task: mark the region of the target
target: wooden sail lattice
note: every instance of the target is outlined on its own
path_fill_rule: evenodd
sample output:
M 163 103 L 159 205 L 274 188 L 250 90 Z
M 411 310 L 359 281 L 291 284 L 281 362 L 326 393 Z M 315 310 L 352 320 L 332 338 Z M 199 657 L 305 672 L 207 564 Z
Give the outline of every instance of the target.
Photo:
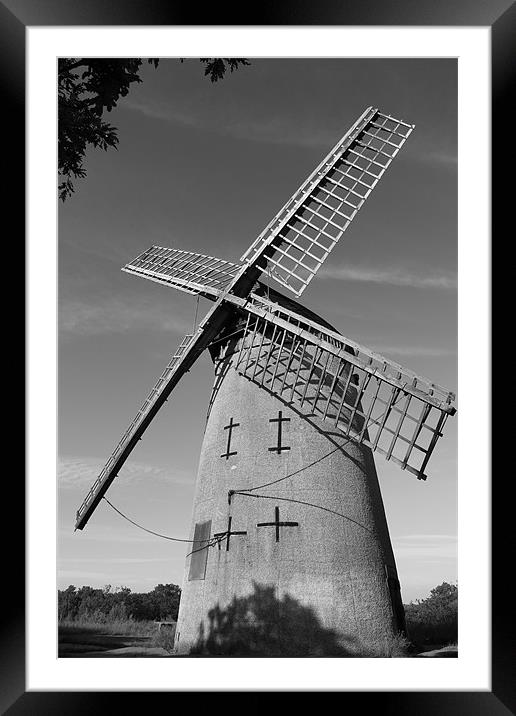
M 362 443 L 422 479 L 426 479 L 424 471 L 448 416 L 455 413 L 453 393 L 344 337 L 279 306 L 253 295 L 252 300 L 245 305 L 248 316 L 235 366 L 240 373 L 302 412 L 331 425 L 358 443 Z
M 125 432 L 87 494 L 77 513 L 77 526 L 79 526 L 93 507 L 94 501 L 98 502 L 126 460 L 135 443 L 139 439 L 144 428 L 144 423 L 152 408 L 156 405 L 164 390 L 169 383 L 172 374 L 177 370 L 194 334 L 186 334 L 183 338 L 171 359 Z
M 216 297 L 228 287 L 234 279 L 241 266 L 230 262 L 205 255 L 176 249 L 152 246 L 123 267 L 123 271 L 140 276 L 194 295 L 206 293 L 212 297 Z
M 242 261 L 255 262 L 262 254 L 267 257 L 268 275 L 298 296 L 303 292 L 333 248 L 354 219 L 413 130 L 414 126 L 369 107 L 274 218 L 242 257 Z

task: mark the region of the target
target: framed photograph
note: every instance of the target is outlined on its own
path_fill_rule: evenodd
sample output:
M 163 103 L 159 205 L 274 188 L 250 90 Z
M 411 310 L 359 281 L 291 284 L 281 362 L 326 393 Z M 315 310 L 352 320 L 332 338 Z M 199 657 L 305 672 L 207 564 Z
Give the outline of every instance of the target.
M 339 691 L 391 698 L 399 711 L 498 710 L 513 706 L 502 635 L 491 625 L 490 442 L 490 117 L 493 98 L 503 106 L 512 9 L 489 18 L 471 3 L 460 18 L 434 15 L 398 6 L 392 18 L 335 13 L 331 20 L 303 14 L 298 25 L 279 16 L 255 25 L 180 25 L 153 4 L 144 9 L 120 8 L 116 18 L 83 6 L 62 16 L 7 9 L 13 51 L 28 58 L 13 76 L 27 87 L 28 352 L 27 613 L 19 618 L 13 665 L 5 707 L 12 713 L 35 712 L 38 702 L 71 712 L 100 701 L 102 691 Z M 254 444 L 243 448 L 238 430 L 251 413 L 263 419 L 265 460 L 286 459 L 273 477 L 284 480 L 306 469 L 294 412 L 270 402 L 279 389 L 273 369 L 262 406 L 218 376 L 236 330 L 241 332 L 235 355 L 250 391 L 260 372 L 260 345 L 281 334 L 275 366 L 302 364 L 305 352 L 325 368 L 317 378 L 310 412 L 322 398 L 327 418 L 338 379 L 347 384 L 338 394 L 351 426 L 360 403 L 353 437 L 374 452 L 384 505 L 392 541 L 397 568 L 383 563 L 386 595 L 396 620 L 396 603 L 415 604 L 440 583 L 460 585 L 458 651 L 453 659 L 397 658 L 397 652 L 354 651 L 352 646 L 309 652 L 211 653 L 206 645 L 220 639 L 230 614 L 209 612 L 220 628 L 197 641 L 203 647 L 194 662 L 176 649 L 173 661 L 134 651 L 130 660 L 64 653 L 57 645 L 57 591 L 78 583 L 141 594 L 168 582 L 183 585 L 192 592 L 211 579 L 210 561 L 240 554 L 252 523 L 272 551 L 295 532 L 285 564 L 301 560 L 301 540 L 330 547 L 338 529 L 310 516 L 318 505 L 308 483 L 287 498 L 270 479 L 257 486 L 249 455 L 262 440 L 253 427 Z M 58 60 L 138 58 L 135 75 L 102 119 L 115 126 L 116 140 L 98 140 L 67 173 L 57 152 L 57 81 Z M 418 463 L 394 451 L 392 435 L 412 447 L 418 440 L 402 433 L 402 400 L 421 398 L 423 375 L 430 375 L 425 398 L 437 412 Z M 274 227 L 259 234 L 271 218 L 283 222 L 282 211 L 290 212 L 276 235 L 291 222 L 304 255 L 293 269 L 291 255 L 266 253 L 265 282 L 258 291 L 249 256 L 274 242 Z M 205 513 L 194 490 L 200 451 L 206 475 L 229 474 L 223 498 L 230 506 L 247 498 L 247 523 L 239 523 L 238 510 L 224 523 L 222 502 Z M 341 241 L 331 228 L 343 213 L 342 187 L 335 171 L 351 159 L 355 192 L 368 171 L 372 182 L 357 203 L 346 193 L 348 224 L 360 210 L 361 228 Z M 229 280 L 250 283 L 223 320 L 217 312 Z M 168 424 L 156 413 L 175 387 L 171 374 L 184 361 L 184 377 L 170 403 Z M 348 520 L 345 539 L 354 544 L 351 514 L 362 514 L 360 530 L 372 533 L 363 508 L 342 515 L 333 504 L 333 513 Z M 319 208 L 309 217 L 295 214 L 298 199 L 309 190 Z M 306 629 L 327 647 L 331 624 L 314 622 Z M 314 171 L 336 186 L 324 195 L 312 193 Z M 281 303 L 278 282 L 298 296 L 311 284 L 301 303 Z M 399 406 L 386 444 L 381 436 L 394 406 Z M 337 346 L 341 331 L 352 359 L 344 362 Z M 323 322 L 327 332 L 317 345 L 309 331 Z M 286 601 L 277 593 L 269 606 L 286 615 Z M 301 609 L 303 591 L 290 593 L 289 608 Z M 180 612 L 178 626 L 188 643 L 188 614 Z M 161 377 L 140 412 L 136 412 L 155 375 Z M 154 418 L 153 427 L 122 470 L 126 459 Z M 348 379 L 361 399 L 347 406 Z M 419 435 L 428 412 L 411 416 Z M 328 242 L 317 255 L 322 218 Z M 225 445 L 206 443 L 212 427 Z M 352 143 L 369 131 L 374 135 L 364 146 Z M 232 325 L 243 306 L 250 318 Z M 115 447 L 132 414 L 136 416 L 119 445 Z M 411 387 L 400 365 L 412 368 Z M 256 574 L 247 550 L 248 578 Z M 380 354 L 387 361 L 367 370 Z M 26 628 L 25 657 L 19 644 Z

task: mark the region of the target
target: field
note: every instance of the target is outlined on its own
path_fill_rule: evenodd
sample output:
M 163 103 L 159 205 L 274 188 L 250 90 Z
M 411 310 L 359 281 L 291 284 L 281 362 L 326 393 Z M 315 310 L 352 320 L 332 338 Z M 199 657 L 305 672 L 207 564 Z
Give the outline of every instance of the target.
M 138 622 L 131 620 L 103 623 L 84 620 L 79 622 L 60 622 L 58 630 L 59 639 L 58 657 L 63 658 L 133 657 L 171 658 L 175 629 L 175 623 L 162 625 L 159 632 L 157 622 L 150 621 Z M 379 652 L 377 656 L 406 657 L 457 657 L 457 644 L 452 642 L 439 642 L 420 644 L 406 644 L 402 638 L 399 643 L 394 644 L 389 654 Z
M 175 630 L 175 623 L 168 626 L 163 625 L 159 632 L 157 623 L 153 621 L 140 621 L 128 620 L 105 623 L 83 620 L 79 621 L 61 621 L 58 626 L 58 657 L 170 657 L 172 649 Z

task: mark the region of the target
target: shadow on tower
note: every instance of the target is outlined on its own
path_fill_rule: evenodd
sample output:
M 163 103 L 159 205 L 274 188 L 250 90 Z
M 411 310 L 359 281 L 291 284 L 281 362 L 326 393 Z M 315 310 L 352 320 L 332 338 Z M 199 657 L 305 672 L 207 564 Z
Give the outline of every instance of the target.
M 356 638 L 345 636 L 323 626 L 313 609 L 286 594 L 279 600 L 274 587 L 253 582 L 254 591 L 246 597 L 234 597 L 230 603 L 223 608 L 217 605 L 208 612 L 207 625 L 200 623 L 196 644 L 191 649 L 190 654 L 200 656 L 299 657 L 352 657 L 379 656 L 370 650 L 366 650 Z

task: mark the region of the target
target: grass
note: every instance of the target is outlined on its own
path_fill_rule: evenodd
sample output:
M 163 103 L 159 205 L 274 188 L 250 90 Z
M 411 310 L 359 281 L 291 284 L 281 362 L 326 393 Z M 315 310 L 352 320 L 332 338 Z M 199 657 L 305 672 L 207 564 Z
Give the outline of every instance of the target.
M 139 648 L 145 650 L 153 647 L 163 649 L 171 655 L 173 651 L 175 630 L 175 623 L 171 626 L 163 626 L 158 632 L 157 625 L 154 621 L 138 621 L 131 619 L 119 619 L 108 621 L 96 620 L 89 617 L 72 620 L 62 620 L 58 622 L 59 645 L 60 654 L 64 656 L 82 653 L 107 651 L 127 647 Z
M 152 643 L 153 646 L 160 647 L 171 653 L 173 652 L 175 632 L 176 630 L 176 625 L 168 627 L 162 627 L 159 633 L 155 627 L 155 634 Z
M 376 658 L 404 658 L 410 656 L 410 653 L 413 647 L 411 643 L 406 637 L 399 633 L 396 637 L 382 639 L 375 642 L 368 642 L 366 651 L 362 656 Z
M 127 636 L 140 636 L 147 637 L 154 636 L 157 630 L 156 624 L 152 621 L 137 621 L 132 619 L 107 621 L 105 622 L 97 621 L 90 618 L 80 618 L 75 620 L 61 620 L 58 625 L 60 633 L 66 633 L 70 634 L 82 632 L 87 632 L 101 634 L 109 634 Z
M 90 646 L 92 651 L 97 647 L 107 648 L 110 642 L 115 649 L 117 641 L 119 646 L 127 646 L 156 647 L 161 648 L 171 654 L 173 650 L 176 625 L 164 626 L 158 631 L 155 621 L 138 621 L 131 619 L 97 620 L 90 615 L 79 619 L 58 621 L 60 646 L 80 644 L 85 647 Z M 457 646 L 456 631 L 456 623 L 444 621 L 436 623 L 422 619 L 408 609 L 407 618 L 408 639 L 400 634 L 395 638 L 368 644 L 364 656 L 382 658 L 402 658 L 411 656 L 414 652 L 430 648 L 445 647 L 453 648 Z

